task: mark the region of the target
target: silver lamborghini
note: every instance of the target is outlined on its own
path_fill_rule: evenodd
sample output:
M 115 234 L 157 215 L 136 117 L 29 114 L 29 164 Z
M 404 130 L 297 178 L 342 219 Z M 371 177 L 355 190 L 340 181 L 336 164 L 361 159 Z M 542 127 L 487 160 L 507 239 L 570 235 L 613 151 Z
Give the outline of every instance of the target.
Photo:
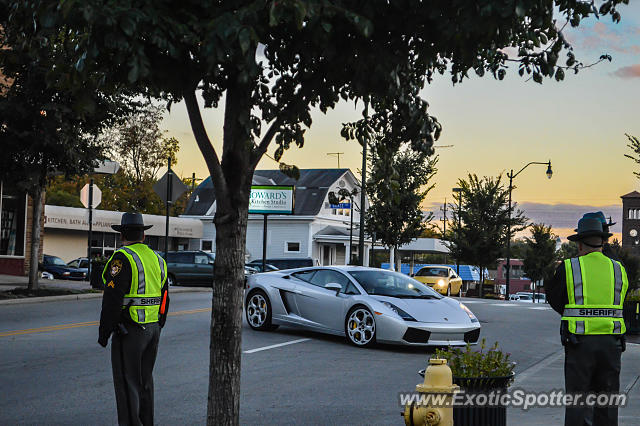
M 478 342 L 481 327 L 475 315 L 463 304 L 449 297 L 444 297 L 429 287 L 403 274 L 380 269 L 354 266 L 332 266 L 292 269 L 256 274 L 248 277 L 245 293 L 245 314 L 249 326 L 256 330 L 273 330 L 280 325 L 288 325 L 336 335 L 344 335 L 350 343 L 362 347 L 378 342 L 411 345 L 461 345 Z

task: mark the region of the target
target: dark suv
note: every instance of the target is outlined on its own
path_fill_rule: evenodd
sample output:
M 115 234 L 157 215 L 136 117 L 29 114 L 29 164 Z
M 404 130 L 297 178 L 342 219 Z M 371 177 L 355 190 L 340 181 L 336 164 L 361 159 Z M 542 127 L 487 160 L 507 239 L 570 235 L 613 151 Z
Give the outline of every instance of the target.
M 167 256 L 168 277 L 167 277 L 169 285 L 198 285 L 211 287 L 213 282 L 213 265 L 215 258 L 215 254 L 201 251 L 178 251 L 176 252 L 169 252 Z
M 314 266 L 313 263 L 313 259 L 309 258 L 270 258 L 266 259 L 266 264 L 272 265 L 281 270 L 284 269 L 289 269 Z M 262 259 L 257 259 L 247 263 L 247 266 L 256 267 L 256 265 L 261 268 L 262 263 Z

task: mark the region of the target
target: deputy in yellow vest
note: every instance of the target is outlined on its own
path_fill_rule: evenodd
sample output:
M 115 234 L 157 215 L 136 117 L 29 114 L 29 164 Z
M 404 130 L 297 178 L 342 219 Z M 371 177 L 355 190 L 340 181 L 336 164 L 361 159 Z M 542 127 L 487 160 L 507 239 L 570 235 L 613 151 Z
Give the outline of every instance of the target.
M 545 284 L 547 299 L 553 308 L 561 315 L 561 336 L 565 351 L 565 385 L 567 393 L 586 393 L 619 392 L 619 377 L 621 365 L 621 354 L 625 348 L 624 334 L 626 330 L 622 312 L 623 304 L 628 286 L 627 275 L 623 264 L 602 254 L 603 245 L 611 235 L 602 213 L 587 213 L 578 223 L 577 234 L 567 237 L 578 244 L 578 257 L 564 260 L 557 269 L 553 280 Z M 565 425 L 580 426 L 589 424 L 613 426 L 618 424 L 618 407 L 575 407 L 567 406 L 565 412 Z
M 112 225 L 113 229 L 121 233 L 122 247 L 113 254 L 103 271 L 104 292 L 98 339 L 99 344 L 106 348 L 110 335 L 114 333 L 111 348 L 111 358 L 119 425 L 153 425 L 154 406 L 152 373 L 156 358 L 160 334 L 168 313 L 168 302 L 167 267 L 163 258 L 158 255 L 142 242 L 145 238 L 144 231 L 152 226 L 144 226 L 142 214 L 137 213 L 123 213 L 120 225 Z

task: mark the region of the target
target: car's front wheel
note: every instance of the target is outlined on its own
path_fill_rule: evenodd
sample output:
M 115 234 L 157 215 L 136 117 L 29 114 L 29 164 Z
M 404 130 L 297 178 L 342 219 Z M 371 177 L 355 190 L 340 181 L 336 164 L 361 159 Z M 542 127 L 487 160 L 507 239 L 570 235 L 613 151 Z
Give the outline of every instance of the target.
M 348 312 L 345 322 L 345 333 L 349 342 L 355 346 L 362 347 L 372 346 L 375 342 L 376 332 L 376 326 L 374 317 L 370 310 L 364 306 L 355 306 Z
M 255 290 L 247 296 L 245 307 L 245 313 L 248 324 L 252 329 L 260 331 L 268 331 L 276 329 L 277 325 L 272 324 L 272 313 L 270 300 L 266 294 L 261 290 Z
M 177 282 L 173 274 L 168 274 L 167 279 L 167 283 L 169 287 L 171 287 L 177 285 Z

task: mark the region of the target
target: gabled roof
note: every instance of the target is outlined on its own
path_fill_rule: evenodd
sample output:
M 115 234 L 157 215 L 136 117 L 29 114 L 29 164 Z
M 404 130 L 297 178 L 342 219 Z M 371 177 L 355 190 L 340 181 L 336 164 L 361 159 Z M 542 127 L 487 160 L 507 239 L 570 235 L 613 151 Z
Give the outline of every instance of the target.
M 640 198 L 640 192 L 634 190 L 634 191 L 631 192 L 620 197 L 623 199 L 628 198 Z
M 335 226 L 327 226 L 316 233 L 315 232 L 314 237 L 319 236 L 347 236 L 351 233 L 350 232 L 348 228 L 343 228 Z
M 300 169 L 300 178 L 296 180 L 287 176 L 278 170 L 256 170 L 253 179 L 253 185 L 295 185 L 295 200 L 294 215 L 311 216 L 317 215 L 321 209 L 329 188 L 341 177 L 346 173 L 350 173 L 349 169 Z M 215 200 L 215 195 L 212 181 L 210 177 L 200 184 L 195 190 L 188 201 L 184 216 L 203 216 L 208 212 Z

